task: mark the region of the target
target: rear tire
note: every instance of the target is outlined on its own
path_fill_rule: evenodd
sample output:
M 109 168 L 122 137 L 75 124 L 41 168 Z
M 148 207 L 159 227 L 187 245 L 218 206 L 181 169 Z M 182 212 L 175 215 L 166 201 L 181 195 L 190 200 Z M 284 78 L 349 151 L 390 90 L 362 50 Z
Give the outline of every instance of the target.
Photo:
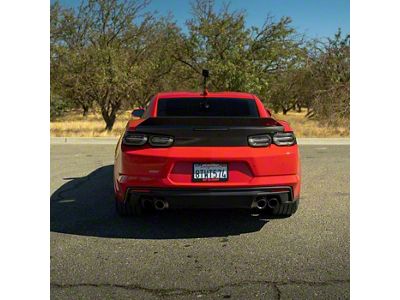
M 273 210 L 272 215 L 279 218 L 287 218 L 291 216 L 297 211 L 299 203 L 299 200 L 296 201 L 287 203 L 280 204 Z
M 116 211 L 118 215 L 123 217 L 132 216 L 138 216 L 142 215 L 142 208 L 139 202 L 140 201 L 120 201 L 116 199 L 115 201 L 116 205 Z

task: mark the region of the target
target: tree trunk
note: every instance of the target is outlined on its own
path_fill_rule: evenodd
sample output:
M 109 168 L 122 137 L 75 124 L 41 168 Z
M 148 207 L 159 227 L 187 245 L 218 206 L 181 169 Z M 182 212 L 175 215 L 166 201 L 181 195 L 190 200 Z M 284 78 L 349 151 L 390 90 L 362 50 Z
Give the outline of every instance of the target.
M 103 114 L 103 117 L 106 124 L 105 130 L 110 131 L 108 132 L 112 131 L 113 126 L 115 122 L 116 117 L 115 114 L 108 115 L 108 113 L 106 117 L 105 118 Z
M 315 114 L 314 110 L 309 108 L 308 107 L 308 111 L 305 116 L 306 118 L 311 119 Z
M 105 130 L 108 130 L 106 131 L 111 132 L 115 121 L 115 118 L 111 118 L 106 121 L 106 125 Z
M 82 115 L 83 117 L 87 117 L 89 110 L 89 106 L 84 106 L 83 104 L 82 109 L 83 107 L 83 111 Z
M 121 103 L 118 102 L 118 103 L 112 105 L 107 109 L 106 107 L 102 107 L 101 110 L 102 116 L 106 124 L 105 130 L 110 131 L 111 131 L 115 122 L 116 118 L 116 114 L 121 104 Z
M 281 104 L 281 108 L 282 108 L 283 115 L 284 115 L 288 114 L 286 113 L 295 108 L 295 104 L 291 104 L 289 105 L 288 103 L 288 106 L 286 106 L 283 104 Z
M 300 103 L 298 103 L 296 104 L 297 108 L 297 112 L 300 113 L 301 113 L 301 110 L 302 108 Z

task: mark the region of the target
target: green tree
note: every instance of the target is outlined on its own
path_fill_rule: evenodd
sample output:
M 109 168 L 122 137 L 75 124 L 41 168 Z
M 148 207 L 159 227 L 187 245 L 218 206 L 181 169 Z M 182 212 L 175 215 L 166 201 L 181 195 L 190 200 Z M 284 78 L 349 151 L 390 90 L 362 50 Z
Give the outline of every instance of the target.
M 50 99 L 58 99 L 64 102 L 68 102 L 70 107 L 76 106 L 82 108 L 84 117 L 92 106 L 93 100 L 85 95 L 82 90 L 84 82 L 81 80 L 87 66 L 87 62 L 79 55 L 83 55 L 86 43 L 85 39 L 89 24 L 83 22 L 83 20 L 76 17 L 73 9 L 66 9 L 60 6 L 58 1 L 51 6 L 51 20 L 50 25 L 51 36 L 50 40 L 51 60 L 51 93 L 55 96 Z
M 111 130 L 115 121 L 116 115 L 124 102 L 131 97 L 140 58 L 143 51 L 141 43 L 142 37 L 146 35 L 153 21 L 150 15 L 142 15 L 141 13 L 147 2 L 107 0 L 91 0 L 86 3 L 82 2 L 78 10 L 65 10 L 59 25 L 62 29 L 61 41 L 57 44 L 58 49 L 53 54 L 57 62 L 52 63 L 58 69 L 54 71 L 53 83 L 65 97 L 84 103 L 96 102 L 105 121 L 107 130 Z M 142 21 L 137 24 L 133 22 L 142 16 Z
M 181 37 L 182 51 L 176 54 L 175 58 L 180 62 L 187 66 L 187 71 L 193 72 L 193 85 L 198 85 L 202 68 L 211 70 L 210 84 L 210 88 L 216 90 L 254 90 L 257 84 L 257 80 L 251 70 L 251 62 L 245 59 L 249 44 L 250 31 L 245 28 L 245 17 L 244 12 L 230 12 L 228 4 L 224 6 L 221 11 L 217 12 L 214 6 L 214 1 L 206 1 L 200 0 L 192 3 L 193 18 L 187 22 L 189 33 Z
M 168 90 L 179 81 L 173 76 L 174 71 L 177 61 L 173 58 L 173 54 L 179 51 L 177 42 L 180 31 L 176 24 L 170 21 L 171 17 L 165 17 L 153 22 L 147 33 L 137 44 L 141 46 L 141 50 L 140 59 L 135 67 L 136 79 L 132 88 L 132 94 L 134 101 L 129 102 L 130 107 L 137 104 L 143 107 L 147 104 L 151 96 L 160 91 Z M 182 88 L 176 84 L 177 89 Z M 136 47 L 134 44 L 130 46 Z
M 231 11 L 228 5 L 224 5 L 220 11 L 216 11 L 214 0 L 198 0 L 192 3 L 193 18 L 187 21 L 188 34 L 181 37 L 181 51 L 174 56 L 177 60 L 187 67 L 187 70 L 193 73 L 193 85 L 198 85 L 198 78 L 203 68 L 211 69 L 210 88 L 216 90 L 227 90 L 253 92 L 267 99 L 271 94 L 270 87 L 288 66 L 296 64 L 299 47 L 302 43 L 302 39 L 297 37 L 294 29 L 290 27 L 291 22 L 290 18 L 285 17 L 276 22 L 272 16 L 267 16 L 265 23 L 259 28 L 255 27 L 245 28 L 245 11 Z
M 122 108 L 131 107 L 136 104 L 145 105 L 152 94 L 171 85 L 169 76 L 176 62 L 172 57 L 172 53 L 176 52 L 179 29 L 174 23 L 165 18 L 156 19 L 151 13 L 143 13 L 148 1 L 91 0 L 82 3 L 77 10 L 62 10 L 53 16 L 54 29 L 59 28 L 61 33 L 52 50 L 52 84 L 61 95 L 68 99 L 72 99 L 82 107 L 84 115 L 94 102 L 99 109 L 106 124 L 105 130 L 111 130 L 115 121 L 117 112 Z
M 340 28 L 333 38 L 329 38 L 326 42 L 317 42 L 312 58 L 313 62 L 310 69 L 311 74 L 313 81 L 313 97 L 312 107 L 314 116 L 329 125 L 347 124 L 350 117 L 350 36 L 346 34 L 343 38 Z
M 55 116 L 70 107 L 80 107 L 85 115 L 92 106 L 100 110 L 108 130 L 112 129 L 118 111 L 138 105 L 144 107 L 152 96 L 159 91 L 191 89 L 199 90 L 202 69 L 210 69 L 209 90 L 243 91 L 257 94 L 272 108 L 285 114 L 292 109 L 308 108 L 308 117 L 314 117 L 329 124 L 337 124 L 337 120 L 348 120 L 350 109 L 349 93 L 350 71 L 349 36 L 343 37 L 340 31 L 332 38 L 325 41 L 308 41 L 293 28 L 289 16 L 276 20 L 268 14 L 262 27 L 246 27 L 246 11 L 231 11 L 227 3 L 218 11 L 213 0 L 197 0 L 192 3 L 192 18 L 186 22 L 188 31 L 183 33 L 173 20 L 173 16 L 161 17 L 145 12 L 148 0 L 87 0 L 76 9 L 65 9 L 57 2 L 51 5 L 50 36 L 51 62 L 51 108 Z

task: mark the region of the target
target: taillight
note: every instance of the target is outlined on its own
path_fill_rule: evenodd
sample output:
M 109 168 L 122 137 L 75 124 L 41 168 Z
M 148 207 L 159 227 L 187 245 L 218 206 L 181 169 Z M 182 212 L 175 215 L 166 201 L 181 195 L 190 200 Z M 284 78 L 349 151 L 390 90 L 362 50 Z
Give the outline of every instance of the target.
M 148 138 L 146 135 L 138 133 L 131 132 L 127 131 L 124 136 L 123 138 L 123 142 L 125 145 L 134 146 L 141 146 L 145 144 L 147 142 Z
M 157 147 L 168 147 L 172 145 L 174 141 L 173 137 L 169 136 L 151 136 L 149 141 L 150 145 Z
M 161 136 L 157 135 L 157 136 L 143 134 L 141 133 L 131 132 L 127 131 L 124 136 L 123 139 L 123 144 L 129 146 L 142 146 L 148 143 L 152 146 L 155 147 L 171 147 L 174 141 L 174 138 L 170 136 Z
M 279 146 L 291 146 L 295 144 L 296 144 L 296 138 L 293 132 L 277 132 L 273 137 L 273 143 Z
M 271 137 L 268 135 L 255 135 L 253 136 L 249 136 L 248 138 L 248 142 L 250 146 L 255 147 L 265 147 L 270 145 L 271 143 Z

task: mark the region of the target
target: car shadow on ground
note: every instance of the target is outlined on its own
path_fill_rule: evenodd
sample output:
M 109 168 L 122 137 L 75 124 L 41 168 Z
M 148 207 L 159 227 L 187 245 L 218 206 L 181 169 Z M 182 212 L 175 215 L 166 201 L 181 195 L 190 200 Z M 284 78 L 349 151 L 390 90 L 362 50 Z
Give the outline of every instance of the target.
M 249 211 L 231 210 L 198 210 L 166 211 L 146 215 L 139 217 L 123 218 L 117 215 L 114 208 L 113 187 L 113 165 L 108 165 L 97 169 L 85 177 L 75 178 L 64 178 L 67 182 L 52 194 L 50 201 L 51 215 L 51 231 L 78 235 L 117 238 L 158 239 L 169 239 L 230 236 L 259 231 L 268 221 L 257 215 L 252 215 Z

